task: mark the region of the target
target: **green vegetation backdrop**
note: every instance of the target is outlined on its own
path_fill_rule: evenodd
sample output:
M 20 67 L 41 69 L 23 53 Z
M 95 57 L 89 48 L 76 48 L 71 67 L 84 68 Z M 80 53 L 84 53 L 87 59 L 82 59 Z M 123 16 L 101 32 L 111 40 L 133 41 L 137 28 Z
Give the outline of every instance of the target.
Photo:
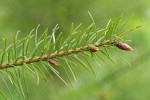
M 53 29 L 56 24 L 59 24 L 59 31 L 66 33 L 70 31 L 71 24 L 73 21 L 76 26 L 83 22 L 83 28 L 90 24 L 91 20 L 88 11 L 90 11 L 95 21 L 98 26 L 103 28 L 106 24 L 110 18 L 114 19 L 123 14 L 123 19 L 122 23 L 127 22 L 123 28 L 125 29 L 129 29 L 139 25 L 143 26 L 137 30 L 130 33 L 128 39 L 134 40 L 130 44 L 133 48 L 135 50 L 129 53 L 120 51 L 116 49 L 118 53 L 132 64 L 133 68 L 129 68 L 128 64 L 119 59 L 116 55 L 112 54 L 112 58 L 119 65 L 119 71 L 112 63 L 104 64 L 100 61 L 101 67 L 91 61 L 90 63 L 93 65 L 96 73 L 96 78 L 85 70 L 81 68 L 82 69 L 76 69 L 78 72 L 78 83 L 73 82 L 73 88 L 67 86 L 59 80 L 54 83 L 51 80 L 47 82 L 40 80 L 40 84 L 36 86 L 36 82 L 34 78 L 29 77 L 30 81 L 29 87 L 30 91 L 29 92 L 31 100 L 150 100 L 150 91 L 149 87 L 150 81 L 150 28 L 149 29 L 150 21 L 150 1 L 148 0 L 99 0 L 0 0 L 0 37 L 5 37 L 11 41 L 18 30 L 20 30 L 19 38 L 26 36 L 32 29 L 36 27 L 40 24 L 39 33 L 42 33 L 45 28 Z M 20 100 L 17 94 L 12 96 L 16 100 Z M 0 86 L 4 86 L 3 85 L 0 81 Z M 0 100 L 5 99 L 1 97 Z M 5 91 L 5 89 L 2 90 Z

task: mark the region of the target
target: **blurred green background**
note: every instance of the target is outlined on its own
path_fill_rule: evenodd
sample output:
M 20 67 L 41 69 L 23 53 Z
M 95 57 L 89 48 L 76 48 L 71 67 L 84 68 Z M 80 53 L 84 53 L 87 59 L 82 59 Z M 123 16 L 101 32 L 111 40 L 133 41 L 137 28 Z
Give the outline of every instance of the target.
M 105 26 L 110 18 L 114 19 L 122 14 L 123 14 L 123 22 L 129 20 L 125 27 L 128 29 L 137 26 L 143 26 L 135 31 L 130 32 L 128 39 L 134 40 L 129 44 L 133 47 L 134 51 L 132 52 L 126 52 L 115 49 L 118 53 L 126 59 L 132 64 L 133 68 L 130 69 L 128 65 L 115 55 L 111 55 L 114 60 L 119 66 L 119 70 L 115 68 L 115 67 L 111 62 L 106 65 L 100 62 L 102 66 L 98 68 L 98 65 L 91 62 L 93 66 L 97 76 L 96 78 L 91 74 L 82 68 L 76 70 L 79 70 L 78 75 L 78 83 L 73 82 L 74 87 L 73 88 L 65 86 L 60 80 L 54 83 L 51 80 L 47 82 L 41 80 L 39 85 L 36 85 L 35 79 L 30 79 L 28 83 L 29 87 L 29 93 L 31 100 L 150 100 L 150 91 L 149 87 L 150 83 L 150 30 L 149 26 L 150 24 L 150 1 L 148 0 L 100 0 L 29 0 L 0 0 L 0 37 L 7 37 L 10 41 L 19 29 L 21 31 L 19 35 L 20 38 L 26 36 L 34 28 L 39 24 L 41 25 L 40 28 L 41 34 L 47 26 L 50 30 L 57 24 L 59 24 L 59 31 L 63 31 L 65 33 L 69 32 L 72 21 L 76 26 L 83 22 L 83 27 L 87 27 L 87 25 L 90 25 L 91 21 L 88 11 L 90 11 L 97 25 L 102 28 Z M 17 95 L 14 95 L 15 100 L 20 100 Z

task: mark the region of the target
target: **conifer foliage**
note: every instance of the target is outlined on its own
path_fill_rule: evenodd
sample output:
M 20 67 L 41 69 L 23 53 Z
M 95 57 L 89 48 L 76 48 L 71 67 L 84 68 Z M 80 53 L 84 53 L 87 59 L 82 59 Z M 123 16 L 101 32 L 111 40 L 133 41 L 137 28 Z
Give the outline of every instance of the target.
M 109 20 L 105 28 L 101 29 L 97 27 L 90 13 L 89 13 L 92 20 L 92 24 L 84 30 L 79 30 L 81 24 L 76 27 L 72 23 L 70 32 L 65 37 L 62 32 L 58 33 L 57 31 L 59 28 L 57 24 L 52 31 L 48 31 L 48 28 L 44 31 L 42 35 L 38 36 L 38 30 L 40 26 L 39 24 L 36 29 L 34 29 L 25 37 L 21 39 L 18 39 L 19 31 L 14 37 L 12 43 L 8 43 L 8 39 L 1 38 L 0 42 L 3 48 L 1 48 L 0 57 L 1 57 L 0 64 L 1 78 L 5 85 L 11 97 L 13 93 L 8 84 L 5 80 L 6 76 L 11 81 L 9 82 L 15 86 L 21 99 L 29 99 L 30 97 L 28 93 L 29 89 L 26 83 L 26 74 L 31 74 L 37 78 L 37 83 L 38 85 L 41 77 L 43 79 L 47 81 L 49 77 L 53 80 L 56 75 L 64 83 L 68 86 L 68 82 L 66 82 L 60 74 L 60 72 L 56 69 L 60 68 L 65 74 L 69 82 L 71 83 L 71 76 L 77 83 L 77 75 L 74 66 L 76 66 L 76 61 L 79 65 L 78 66 L 84 67 L 88 71 L 92 73 L 96 76 L 92 66 L 87 58 L 87 56 L 95 54 L 94 56 L 98 56 L 100 60 L 105 62 L 103 58 L 96 52 L 100 52 L 114 63 L 108 54 L 107 49 L 113 50 L 113 46 L 126 51 L 131 51 L 132 49 L 130 46 L 123 42 L 127 32 L 136 29 L 137 27 L 127 31 L 123 32 L 118 32 L 117 27 L 122 17 L 118 17 L 115 21 Z M 4 96 L 8 100 L 13 98 L 9 98 L 1 90 L 0 94 Z M 26 84 L 25 85 L 23 87 L 22 83 Z M 85 60 L 80 59 L 84 58 Z M 47 76 L 47 72 L 49 76 Z

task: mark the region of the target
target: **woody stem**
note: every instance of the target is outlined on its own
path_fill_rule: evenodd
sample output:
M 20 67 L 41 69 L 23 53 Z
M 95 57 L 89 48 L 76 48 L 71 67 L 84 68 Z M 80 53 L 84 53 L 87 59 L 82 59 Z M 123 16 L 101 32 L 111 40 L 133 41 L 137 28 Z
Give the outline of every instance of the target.
M 61 51 L 57 53 L 52 53 L 54 54 L 48 55 L 39 56 L 32 58 L 27 58 L 23 60 L 18 60 L 17 62 L 13 61 L 9 63 L 7 63 L 0 65 L 0 69 L 11 68 L 9 67 L 20 66 L 26 64 L 30 64 L 35 62 L 46 61 L 47 59 L 58 58 L 56 57 L 61 57 L 69 55 L 74 54 L 81 52 L 90 50 L 90 47 L 88 45 L 81 47 L 77 48 L 74 50 L 70 49 L 72 50 L 65 51 Z M 106 41 L 96 44 L 91 45 L 97 47 L 98 47 L 106 45 L 110 45 L 118 43 L 114 40 L 106 40 Z

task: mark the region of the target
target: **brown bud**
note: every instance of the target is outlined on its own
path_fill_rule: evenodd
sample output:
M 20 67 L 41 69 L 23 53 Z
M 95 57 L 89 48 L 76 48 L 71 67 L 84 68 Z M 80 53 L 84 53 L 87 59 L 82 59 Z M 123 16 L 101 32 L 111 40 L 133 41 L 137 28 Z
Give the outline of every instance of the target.
M 90 50 L 91 52 L 95 52 L 99 51 L 99 48 L 95 46 L 91 46 Z
M 124 43 L 119 43 L 115 45 L 120 49 L 127 51 L 132 51 L 133 50 L 128 44 Z
M 59 66 L 59 64 L 55 61 L 52 59 L 47 59 L 47 60 L 50 64 L 55 66 Z

